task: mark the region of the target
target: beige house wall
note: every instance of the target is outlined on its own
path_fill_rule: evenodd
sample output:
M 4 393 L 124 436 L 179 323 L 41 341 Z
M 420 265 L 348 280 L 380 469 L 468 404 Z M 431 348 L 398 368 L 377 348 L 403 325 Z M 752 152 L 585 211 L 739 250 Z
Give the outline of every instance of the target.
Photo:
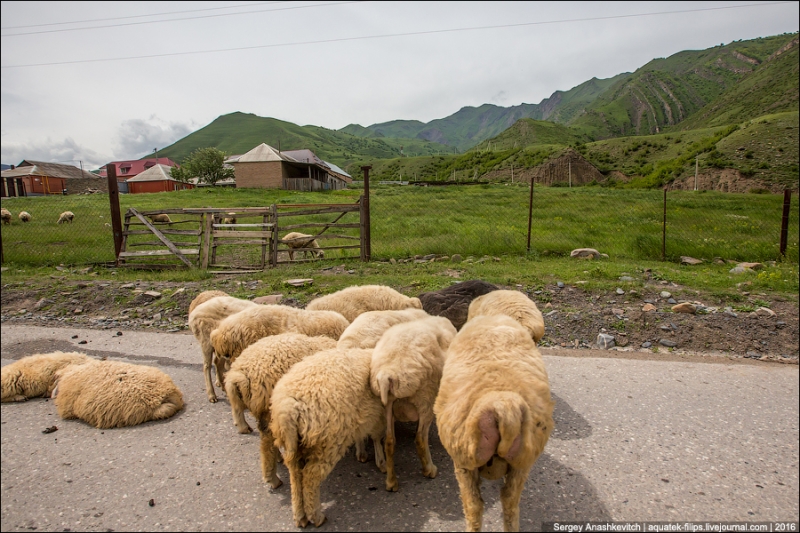
M 281 161 L 271 161 L 269 162 L 251 162 L 233 163 L 236 183 L 236 188 L 282 188 L 284 178 L 288 176 Z

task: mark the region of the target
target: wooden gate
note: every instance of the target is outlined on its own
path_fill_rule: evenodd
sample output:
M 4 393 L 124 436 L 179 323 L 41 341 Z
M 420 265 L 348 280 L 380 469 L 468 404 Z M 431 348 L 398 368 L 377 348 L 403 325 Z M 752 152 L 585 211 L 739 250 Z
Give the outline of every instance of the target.
M 190 268 L 198 264 L 200 255 L 202 230 L 202 215 L 181 216 L 180 219 L 156 222 L 147 219 L 156 215 L 176 215 L 185 213 L 184 209 L 173 209 L 139 212 L 133 208 L 129 208 L 125 215 L 121 250 L 118 260 L 128 266 L 135 266 L 147 268 L 167 268 L 181 265 L 164 264 L 163 260 L 177 259 L 186 266 Z M 172 241 L 167 235 L 185 239 L 195 237 L 193 241 Z M 176 226 L 184 226 L 187 224 L 197 225 L 197 229 L 176 229 Z M 147 237 L 155 237 L 157 240 L 147 240 Z M 129 251 L 129 248 L 137 248 L 137 251 Z M 137 229 L 142 225 L 144 229 Z

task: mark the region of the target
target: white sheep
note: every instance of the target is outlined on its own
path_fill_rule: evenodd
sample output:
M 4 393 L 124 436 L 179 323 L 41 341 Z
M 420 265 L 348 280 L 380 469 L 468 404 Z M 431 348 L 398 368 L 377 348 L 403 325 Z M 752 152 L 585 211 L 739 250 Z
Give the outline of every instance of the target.
M 504 314 L 514 319 L 529 331 L 534 341 L 538 343 L 544 335 L 545 329 L 543 318 L 535 303 L 524 293 L 514 290 L 496 290 L 480 296 L 473 300 L 469 307 L 468 316 L 468 321 L 477 316 Z
M 411 308 L 402 310 L 368 311 L 357 316 L 344 331 L 339 339 L 337 347 L 342 348 L 356 348 L 369 349 L 374 348 L 385 332 L 391 327 L 397 324 L 425 318 L 430 316 L 424 310 Z
M 74 218 L 74 213 L 70 211 L 66 211 L 61 213 L 57 222 L 58 224 L 67 223 L 72 223 Z
M 337 341 L 349 323 L 341 314 L 331 311 L 309 311 L 284 305 L 258 305 L 229 316 L 221 321 L 215 330 L 211 332 L 210 338 L 217 360 L 217 364 L 221 362 L 224 376 L 231 364 L 241 353 L 244 349 L 262 338 L 288 332 L 300 333 L 310 336 L 327 336 Z
M 262 474 L 264 481 L 269 483 L 274 490 L 282 484 L 276 473 L 276 463 L 277 455 L 273 436 L 269 429 L 270 413 L 270 400 L 273 388 L 280 378 L 296 363 L 317 352 L 334 348 L 337 342 L 328 337 L 312 337 L 295 333 L 285 333 L 278 335 L 264 338 L 246 348 L 232 364 L 225 378 L 225 388 L 231 405 L 234 422 L 241 433 L 248 433 L 252 430 L 244 418 L 244 410 L 248 408 L 256 419 L 261 436 L 260 443 L 260 453 Z
M 306 307 L 307 310 L 329 310 L 338 312 L 351 322 L 359 315 L 368 311 L 391 310 L 398 310 L 410 308 L 422 309 L 422 304 L 419 298 L 406 296 L 390 287 L 381 285 L 364 285 L 362 286 L 352 286 L 328 295 L 317 298 L 308 303 Z
M 168 223 L 172 222 L 168 214 L 160 213 L 162 214 L 149 215 L 148 218 L 150 218 L 152 222 Z
M 281 241 L 289 247 L 289 254 L 290 260 L 294 260 L 294 253 L 296 249 L 314 248 L 314 250 L 304 250 L 303 249 L 304 259 L 310 251 L 313 257 L 324 258 L 324 251 L 318 249 L 320 248 L 314 236 L 297 232 L 292 232 L 285 235 Z
M 70 365 L 83 364 L 94 360 L 83 353 L 55 351 L 56 352 L 27 356 L 0 369 L 1 397 L 1 402 L 24 401 L 30 398 L 45 396 L 49 395 L 52 390 L 55 374 L 59 370 Z
M 270 429 L 275 439 L 275 445 L 281 448 L 290 477 L 293 518 L 297 527 L 305 527 L 310 521 L 319 527 L 326 520 L 320 505 L 320 486 L 350 446 L 369 437 L 378 443 L 385 430 L 385 419 L 381 402 L 372 392 L 369 385 L 369 379 L 372 350 L 337 349 L 317 353 L 295 364 L 277 383 L 272 393 Z M 382 471 L 386 471 L 382 447 L 375 446 L 376 462 Z
M 0 220 L 1 218 L 3 224 L 10 224 L 12 219 L 12 213 L 8 210 L 5 208 L 0 208 Z
M 56 372 L 56 382 L 52 393 L 59 415 L 65 419 L 79 418 L 100 429 L 133 426 L 149 421 L 169 418 L 184 407 L 183 395 L 169 376 L 157 368 L 115 361 L 93 361 L 82 365 L 71 365 Z
M 196 307 L 205 302 L 213 298 L 220 296 L 229 296 L 226 292 L 219 290 L 210 290 L 199 293 L 192 301 L 188 309 L 188 315 L 190 315 Z
M 468 531 L 479 531 L 482 525 L 483 503 L 480 494 L 480 477 L 495 479 L 506 476 L 501 495 L 505 531 L 518 531 L 520 496 L 531 467 L 542 452 L 554 427 L 552 415 L 554 404 L 551 398 L 547 373 L 542 358 L 528 329 L 507 315 L 477 316 L 468 320 L 450 344 L 434 409 L 441 442 L 453 460 Z
M 26 211 L 22 211 L 18 214 L 18 218 L 23 222 L 28 222 L 32 220 L 32 216 L 27 212 Z
M 415 444 L 425 477 L 436 478 L 437 468 L 432 461 L 429 445 L 429 431 L 434 418 L 433 407 L 437 394 L 445 360 L 445 353 L 457 332 L 450 320 L 444 317 L 428 317 L 395 325 L 385 332 L 374 349 L 371 364 L 370 383 L 373 393 L 380 397 L 385 409 L 387 430 L 384 445 L 386 461 L 386 490 L 397 491 L 399 487 L 394 468 L 394 449 L 395 443 L 394 420 L 405 422 L 418 422 Z
M 232 212 L 233 213 L 227 213 L 227 217 L 222 218 L 221 223 L 224 224 L 237 224 L 237 221 L 236 214 Z M 234 228 L 228 228 L 231 229 L 236 229 Z
M 217 369 L 217 386 L 221 387 L 223 382 L 223 370 L 219 361 L 215 359 L 213 347 L 210 338 L 211 334 L 224 319 L 247 308 L 259 305 L 253 302 L 229 296 L 218 296 L 196 306 L 189 315 L 188 320 L 189 327 L 200 345 L 203 357 L 203 372 L 205 380 L 208 400 L 212 403 L 216 402 L 217 398 L 212 379 L 212 365 Z

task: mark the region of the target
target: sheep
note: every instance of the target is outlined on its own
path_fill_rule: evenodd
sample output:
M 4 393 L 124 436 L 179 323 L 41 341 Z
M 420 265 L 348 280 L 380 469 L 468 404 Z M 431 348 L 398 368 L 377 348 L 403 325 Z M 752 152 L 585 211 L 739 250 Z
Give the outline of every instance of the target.
M 168 223 L 172 222 L 170 218 L 167 214 L 161 213 L 162 214 L 148 215 L 152 222 Z
M 480 477 L 495 479 L 506 476 L 501 495 L 505 531 L 519 531 L 519 501 L 524 484 L 532 466 L 543 450 L 554 427 L 552 415 L 554 404 L 551 398 L 547 373 L 541 356 L 528 329 L 507 315 L 477 316 L 470 319 L 456 335 L 449 347 L 434 408 L 440 439 L 444 447 L 453 460 L 468 531 L 480 531 L 484 504 L 480 495 Z
M 404 422 L 418 422 L 415 441 L 417 452 L 423 467 L 423 475 L 430 478 L 436 478 L 437 468 L 432 461 L 429 445 L 429 430 L 434 418 L 433 407 L 437 394 L 446 352 L 457 331 L 449 319 L 442 317 L 429 317 L 395 325 L 388 329 L 378 342 L 374 350 L 371 363 L 370 383 L 373 393 L 380 397 L 385 409 L 387 431 L 384 446 L 386 461 L 386 490 L 397 491 L 399 487 L 394 468 L 394 419 Z
M 349 323 L 341 314 L 331 311 L 308 311 L 283 305 L 258 305 L 229 316 L 221 321 L 215 330 L 211 332 L 210 340 L 218 362 L 222 364 L 223 378 L 231 364 L 241 353 L 246 348 L 262 338 L 288 332 L 301 333 L 310 336 L 327 336 L 337 341 Z
M 237 223 L 237 219 L 234 212 L 230 212 L 232 213 L 227 213 L 227 217 L 222 218 L 221 223 L 224 224 L 235 224 Z M 234 229 L 236 228 L 231 228 Z
M 230 296 L 223 291 L 217 290 L 209 290 L 202 292 L 195 297 L 190 304 L 188 311 L 188 315 L 190 315 L 196 307 L 205 302 L 209 300 L 218 296 Z
M 313 300 L 306 305 L 306 310 L 329 310 L 338 312 L 351 322 L 359 315 L 367 311 L 396 310 L 411 308 L 422 309 L 422 304 L 419 298 L 406 296 L 388 286 L 378 285 L 364 285 L 362 286 L 352 286 L 322 297 Z
M 391 327 L 397 324 L 425 318 L 430 316 L 424 310 L 410 308 L 401 310 L 373 311 L 368 311 L 357 316 L 344 331 L 339 339 L 337 347 L 342 348 L 356 348 L 369 349 L 374 348 L 384 333 Z
M 26 223 L 32 220 L 32 216 L 27 212 L 25 211 L 21 211 L 18 215 L 18 217 L 21 221 Z
M 84 364 L 94 359 L 82 353 L 57 351 L 50 353 L 38 354 L 27 356 L 0 369 L 1 397 L 0 402 L 15 402 L 24 401 L 30 398 L 45 396 L 51 393 L 56 371 L 70 365 Z
M 319 249 L 319 245 L 312 235 L 309 235 L 297 232 L 292 232 L 287 234 L 283 237 L 282 242 L 289 247 L 289 254 L 290 260 L 294 260 L 294 252 L 298 249 L 310 248 Z M 324 251 L 318 250 L 303 250 L 304 258 L 307 256 L 310 251 L 313 257 L 324 258 Z
M 470 303 L 468 314 L 468 321 L 477 316 L 503 314 L 513 318 L 529 331 L 534 341 L 538 343 L 544 335 L 545 329 L 543 318 L 535 303 L 522 292 L 513 290 L 497 290 L 478 297 Z
M 2 223 L 7 225 L 11 223 L 12 217 L 12 213 L 5 208 L 0 208 L 0 218 L 2 221 Z
M 74 218 L 74 213 L 70 211 L 66 211 L 61 213 L 57 222 L 58 224 L 67 223 L 72 223 Z
M 447 317 L 453 324 L 458 331 L 467 320 L 469 306 L 474 299 L 492 291 L 498 290 L 498 286 L 479 280 L 466 280 L 433 292 L 426 292 L 419 295 L 423 308 L 429 315 Z
M 217 403 L 217 398 L 212 379 L 212 363 L 216 369 L 217 373 L 217 386 L 221 387 L 223 382 L 223 372 L 220 361 L 216 360 L 210 338 L 211 334 L 224 319 L 247 308 L 259 305 L 253 302 L 229 296 L 218 296 L 198 305 L 189 315 L 188 320 L 189 327 L 201 346 L 203 358 L 203 370 L 208 400 L 212 403 Z
M 276 473 L 276 461 L 277 457 L 273 436 L 269 429 L 270 411 L 269 407 L 271 394 L 276 383 L 292 366 L 306 357 L 323 350 L 335 348 L 337 342 L 327 337 L 311 337 L 295 333 L 286 333 L 261 339 L 244 350 L 240 356 L 233 362 L 225 380 L 225 388 L 231 404 L 234 421 L 241 433 L 249 433 L 251 429 L 244 417 L 245 408 L 249 409 L 257 421 L 261 435 L 260 448 L 261 467 L 263 479 L 275 490 L 282 484 Z
M 169 418 L 184 407 L 183 394 L 169 376 L 157 368 L 115 361 L 95 361 L 84 364 L 68 366 L 56 372 L 56 381 L 52 393 L 59 415 L 64 419 L 80 418 L 99 429 L 105 429 L 137 425 L 149 421 Z
M 380 400 L 371 391 L 369 381 L 372 350 L 348 349 L 336 349 L 319 352 L 297 363 L 278 381 L 272 393 L 270 430 L 274 437 L 276 446 L 280 447 L 290 476 L 293 518 L 297 527 L 305 527 L 310 521 L 319 527 L 325 520 L 320 503 L 320 486 L 350 446 L 369 437 L 378 443 L 385 430 L 385 418 Z M 375 446 L 376 463 L 382 472 L 386 472 L 382 447 Z

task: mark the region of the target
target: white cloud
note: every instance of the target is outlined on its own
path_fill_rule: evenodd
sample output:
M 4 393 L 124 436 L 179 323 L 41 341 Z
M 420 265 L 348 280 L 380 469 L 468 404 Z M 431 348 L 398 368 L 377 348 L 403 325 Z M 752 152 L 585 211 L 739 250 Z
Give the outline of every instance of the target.
M 3 163 L 16 165 L 24 160 L 28 160 L 69 164 L 78 167 L 83 166 L 84 170 L 93 170 L 107 163 L 112 160 L 108 154 L 101 154 L 91 149 L 81 146 L 70 137 L 59 141 L 53 141 L 49 137 L 40 141 L 28 143 L 8 142 L 4 141 L 2 147 Z
M 198 125 L 174 122 L 167 123 L 152 115 L 148 120 L 136 119 L 125 120 L 119 127 L 117 135 L 117 147 L 115 153 L 119 159 L 128 159 L 139 158 L 153 153 L 154 149 L 164 148 L 186 136 L 196 129 Z

